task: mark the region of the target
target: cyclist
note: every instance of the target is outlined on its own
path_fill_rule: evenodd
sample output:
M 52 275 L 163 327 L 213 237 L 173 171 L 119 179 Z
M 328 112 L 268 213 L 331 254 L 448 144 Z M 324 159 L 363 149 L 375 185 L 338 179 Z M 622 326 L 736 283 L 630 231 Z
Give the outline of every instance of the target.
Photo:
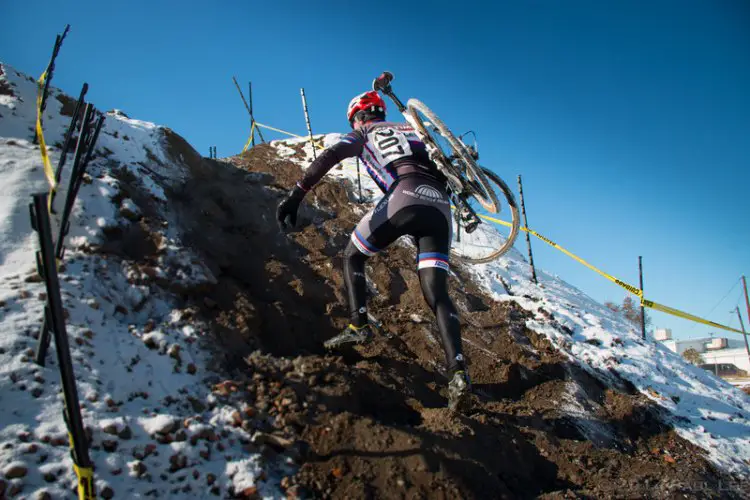
M 409 124 L 385 121 L 386 104 L 375 90 L 355 96 L 349 103 L 347 117 L 353 130 L 317 157 L 277 208 L 277 218 L 282 229 L 296 224 L 298 207 L 305 195 L 334 166 L 345 158 L 358 156 L 373 180 L 385 194 L 380 201 L 357 225 L 344 252 L 344 275 L 351 316 L 350 323 L 342 333 L 324 342 L 328 349 L 351 343 L 367 343 L 373 338 L 373 329 L 367 320 L 365 261 L 404 235 L 411 235 L 417 243 L 417 267 L 423 294 L 436 317 L 449 371 L 449 406 L 454 409 L 464 405 L 469 393 L 469 380 L 461 346 L 460 325 L 456 309 L 448 293 L 449 255 L 452 228 L 450 204 L 445 185 L 445 179 L 429 156 L 426 147 Z

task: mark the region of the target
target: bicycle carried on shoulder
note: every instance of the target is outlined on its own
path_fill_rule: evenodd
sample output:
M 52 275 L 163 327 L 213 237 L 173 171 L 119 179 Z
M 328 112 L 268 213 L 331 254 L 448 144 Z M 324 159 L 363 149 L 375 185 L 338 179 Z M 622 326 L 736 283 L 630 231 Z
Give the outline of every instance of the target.
M 453 208 L 454 228 L 450 255 L 470 263 L 484 263 L 492 261 L 507 252 L 513 245 L 520 229 L 519 209 L 512 192 L 504 181 L 492 171 L 477 164 L 478 156 L 477 149 L 467 145 L 453 134 L 436 114 L 420 101 L 411 97 L 405 106 L 395 94 L 391 86 L 394 75 L 389 72 L 385 72 L 373 81 L 373 90 L 381 92 L 392 100 L 419 137 L 425 144 L 432 159 L 447 179 L 447 185 Z M 502 202 L 509 207 L 511 222 L 500 221 L 490 216 L 501 212 Z M 490 223 L 489 218 L 508 228 L 505 232 Z

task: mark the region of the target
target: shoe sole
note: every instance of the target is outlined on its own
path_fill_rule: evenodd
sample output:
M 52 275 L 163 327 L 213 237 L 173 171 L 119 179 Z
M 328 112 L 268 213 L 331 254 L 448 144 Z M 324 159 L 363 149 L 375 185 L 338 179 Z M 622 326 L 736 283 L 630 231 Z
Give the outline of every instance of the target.
M 352 344 L 359 345 L 367 343 L 370 340 L 365 338 L 365 339 L 352 340 L 339 342 L 334 344 L 330 344 L 329 342 L 324 342 L 324 347 L 328 349 L 332 349 L 340 347 L 348 344 Z

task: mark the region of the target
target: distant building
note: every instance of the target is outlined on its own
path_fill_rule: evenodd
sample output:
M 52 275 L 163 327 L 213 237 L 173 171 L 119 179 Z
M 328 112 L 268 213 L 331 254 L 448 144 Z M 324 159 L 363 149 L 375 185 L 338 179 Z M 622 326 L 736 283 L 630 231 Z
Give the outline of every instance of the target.
M 732 338 L 710 337 L 694 339 L 678 340 L 672 339 L 672 333 L 670 329 L 656 329 L 654 333 L 655 340 L 660 341 L 667 348 L 680 355 L 690 348 L 694 349 L 701 354 L 705 364 L 714 366 L 733 365 L 739 369 L 750 373 L 750 360 L 744 342 L 741 338 L 737 339 Z

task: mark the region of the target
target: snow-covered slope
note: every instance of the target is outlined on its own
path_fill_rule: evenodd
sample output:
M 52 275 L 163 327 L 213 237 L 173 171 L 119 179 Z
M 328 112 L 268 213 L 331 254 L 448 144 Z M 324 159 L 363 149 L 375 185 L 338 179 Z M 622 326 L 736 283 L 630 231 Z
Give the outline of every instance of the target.
M 478 283 L 498 301 L 513 301 L 535 314 L 526 324 L 531 329 L 548 337 L 552 344 L 589 372 L 613 385 L 621 384 L 622 378 L 671 414 L 671 423 L 681 436 L 704 449 L 712 461 L 721 468 L 750 478 L 750 398 L 730 384 L 691 364 L 658 343 L 642 341 L 639 333 L 623 316 L 612 311 L 553 274 L 537 269 L 539 286 L 531 281 L 528 263 L 519 251 L 514 249 L 493 263 L 469 266 Z M 280 155 L 296 161 L 304 168 L 312 161 L 312 148 L 305 139 L 274 142 Z M 354 186 L 358 183 L 355 160 L 346 160 L 328 174 Z M 364 197 L 375 203 L 381 196 L 375 184 L 363 172 L 361 178 Z M 318 138 L 327 146 L 336 142 L 341 134 L 329 134 Z M 291 146 L 299 147 L 303 143 L 304 158 L 300 158 Z M 560 402 L 574 407 L 574 402 Z
M 255 486 L 257 477 L 262 475 L 257 450 L 248 448 L 251 436 L 240 426 L 247 417 L 220 402 L 213 388 L 218 381 L 209 369 L 209 352 L 201 346 L 206 329 L 179 302 L 172 290 L 187 290 L 213 281 L 213 276 L 181 242 L 170 221 L 163 191 L 183 179 L 199 156 L 171 131 L 147 122 L 129 119 L 121 112 L 109 112 L 76 204 L 61 281 L 61 291 L 68 316 L 67 326 L 84 421 L 91 436 L 97 490 L 103 498 L 134 498 L 152 495 L 192 498 L 255 490 L 273 491 L 273 486 Z M 39 245 L 30 225 L 28 207 L 32 193 L 47 190 L 38 147 L 32 144 L 35 116 L 35 81 L 0 63 L 0 496 L 39 498 L 46 492 L 52 498 L 72 497 L 75 480 L 69 452 L 54 342 L 43 369 L 32 361 L 46 297 L 45 286 L 36 275 L 34 254 Z M 55 166 L 72 108 L 68 97 L 52 87 L 44 118 L 45 137 Z M 145 213 L 139 234 L 122 234 L 108 254 L 90 253 L 90 249 L 112 238 L 131 219 Z M 72 155 L 64 172 L 58 204 L 64 199 Z M 140 261 L 117 258 L 118 252 L 142 254 Z M 127 197 L 129 192 L 148 193 L 147 197 L 135 201 Z M 219 397 L 228 390 L 219 386 Z

